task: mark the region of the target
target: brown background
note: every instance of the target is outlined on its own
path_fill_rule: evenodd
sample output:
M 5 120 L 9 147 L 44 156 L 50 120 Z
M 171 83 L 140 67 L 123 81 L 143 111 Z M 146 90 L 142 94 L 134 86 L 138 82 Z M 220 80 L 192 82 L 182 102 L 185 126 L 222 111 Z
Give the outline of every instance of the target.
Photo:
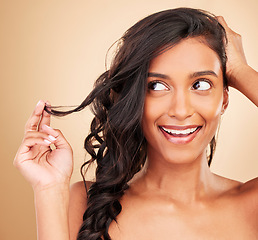
M 1 129 L 0 148 L 1 158 L 0 187 L 1 191 L 0 204 L 0 239 L 18 239 L 22 240 L 36 239 L 36 230 L 33 201 L 33 192 L 17 170 L 13 168 L 12 162 L 23 136 L 24 125 L 35 105 L 39 99 L 48 100 L 54 105 L 75 105 L 80 103 L 91 89 L 94 79 L 105 70 L 104 60 L 106 52 L 112 43 L 120 37 L 125 30 L 137 21 L 147 15 L 160 10 L 182 6 L 201 8 L 212 12 L 217 15 L 223 15 L 234 30 L 243 36 L 243 43 L 249 64 L 258 71 L 258 35 L 257 24 L 258 0 L 252 0 L 163 0 L 132 0 L 128 1 L 116 0 L 53 1 L 25 0 L 1 0 L 0 5 L 0 92 Z M 218 146 L 212 169 L 219 174 L 242 181 L 246 181 L 257 176 L 258 164 L 257 157 L 258 115 L 257 108 L 247 99 L 238 92 L 230 89 L 230 105 L 223 117 L 219 137 Z M 83 140 L 87 132 L 91 116 L 89 109 L 84 112 L 60 119 L 54 119 L 51 126 L 61 129 L 73 147 L 75 159 L 75 168 L 72 182 L 80 180 L 79 167 L 84 159 Z

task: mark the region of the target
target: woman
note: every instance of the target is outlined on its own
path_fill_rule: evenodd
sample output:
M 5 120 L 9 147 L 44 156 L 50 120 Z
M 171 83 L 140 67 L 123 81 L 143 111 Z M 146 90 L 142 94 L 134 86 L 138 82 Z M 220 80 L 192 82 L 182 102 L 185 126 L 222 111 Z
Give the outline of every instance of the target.
M 216 18 L 203 11 L 192 9 L 181 8 L 165 11 L 151 15 L 137 23 L 127 31 L 120 41 L 119 48 L 109 70 L 99 77 L 92 92 L 77 109 L 66 112 L 60 112 L 48 106 L 46 102 L 39 102 L 27 124 L 24 140 L 16 156 L 14 163 L 33 187 L 35 195 L 35 201 L 39 239 L 169 239 L 228 239 L 257 239 L 258 235 L 257 221 L 258 211 L 258 179 L 242 183 L 213 174 L 209 168 L 215 148 L 215 136 L 221 114 L 226 110 L 228 103 L 228 85 L 238 89 L 258 106 L 258 73 L 247 65 L 241 43 L 241 38 L 228 27 L 222 17 Z M 95 115 L 91 125 L 91 131 L 85 141 L 85 148 L 93 158 L 89 162 L 97 161 L 96 180 L 93 184 L 80 182 L 73 185 L 69 195 L 69 184 L 73 164 L 71 148 L 60 131 L 50 128 L 50 114 L 63 115 L 81 110 L 90 104 Z M 55 144 L 55 149 L 51 151 L 50 144 Z M 226 58 L 226 34 L 228 41 Z M 208 161 L 206 151 L 209 144 Z

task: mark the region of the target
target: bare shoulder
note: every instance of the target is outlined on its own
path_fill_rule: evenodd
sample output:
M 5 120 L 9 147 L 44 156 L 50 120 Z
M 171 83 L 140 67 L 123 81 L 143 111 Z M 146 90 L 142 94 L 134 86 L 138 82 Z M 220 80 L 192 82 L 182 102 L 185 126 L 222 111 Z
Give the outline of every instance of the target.
M 256 178 L 255 178 L 245 183 L 241 186 L 241 191 L 245 192 L 249 192 L 255 194 L 258 198 L 258 177 Z
M 218 183 L 219 188 L 217 189 L 220 189 L 223 194 L 224 192 L 227 197 L 228 193 L 230 195 L 233 193 L 234 196 L 244 196 L 253 195 L 254 197 L 258 197 L 258 178 L 255 178 L 248 181 L 244 183 L 245 182 L 241 182 L 234 180 L 215 174 L 214 173 L 216 183 Z
M 79 181 L 71 185 L 70 190 L 69 214 L 69 221 L 70 239 L 73 240 L 77 239 L 77 234 L 83 222 L 83 215 L 87 207 L 87 195 L 85 186 L 83 181 Z M 87 190 L 91 186 L 92 182 L 86 182 Z
M 256 201 L 256 207 L 258 211 L 258 187 L 258 178 L 255 178 L 244 183 L 229 179 L 225 178 L 223 178 L 224 180 L 224 182 L 228 183 L 228 187 L 227 187 L 225 192 L 226 194 L 226 196 L 233 196 L 242 201 L 250 202 L 251 203 L 255 203 Z
M 236 192 L 238 197 L 236 198 L 239 200 L 238 203 L 239 210 L 242 208 L 247 215 L 247 216 L 250 222 L 250 223 L 254 223 L 257 228 L 258 214 L 258 178 L 255 178 L 245 183 L 241 184 L 237 191 Z
M 243 197 L 243 199 L 253 207 L 256 211 L 258 214 L 258 178 L 255 178 L 242 184 L 239 189 L 239 195 Z
M 80 182 L 75 182 L 75 183 L 71 185 L 70 190 L 70 197 L 74 197 L 85 198 L 86 200 L 87 196 L 85 185 L 83 181 L 78 181 Z M 87 188 L 89 189 L 90 185 L 91 187 L 92 182 L 87 181 L 86 184 Z

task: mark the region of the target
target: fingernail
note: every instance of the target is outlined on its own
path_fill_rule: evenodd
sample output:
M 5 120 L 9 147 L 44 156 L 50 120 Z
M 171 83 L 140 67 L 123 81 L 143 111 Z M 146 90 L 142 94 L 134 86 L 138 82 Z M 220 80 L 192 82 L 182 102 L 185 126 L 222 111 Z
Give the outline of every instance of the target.
M 44 126 L 50 129 L 54 129 L 49 126 L 45 124 L 42 126 Z
M 39 100 L 36 106 L 38 106 L 42 101 L 43 100 Z
M 50 145 L 52 143 L 46 139 L 44 139 L 45 142 Z
M 50 135 L 48 136 L 50 140 L 55 141 L 56 139 L 54 136 Z

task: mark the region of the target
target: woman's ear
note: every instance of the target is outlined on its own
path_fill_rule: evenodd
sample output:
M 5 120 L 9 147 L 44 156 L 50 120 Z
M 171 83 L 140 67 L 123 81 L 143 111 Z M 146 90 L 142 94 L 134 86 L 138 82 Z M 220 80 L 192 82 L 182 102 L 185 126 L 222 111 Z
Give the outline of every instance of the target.
M 224 88 L 223 95 L 223 102 L 221 111 L 221 115 L 224 114 L 225 110 L 227 109 L 229 102 L 229 98 L 228 89 L 226 88 Z

